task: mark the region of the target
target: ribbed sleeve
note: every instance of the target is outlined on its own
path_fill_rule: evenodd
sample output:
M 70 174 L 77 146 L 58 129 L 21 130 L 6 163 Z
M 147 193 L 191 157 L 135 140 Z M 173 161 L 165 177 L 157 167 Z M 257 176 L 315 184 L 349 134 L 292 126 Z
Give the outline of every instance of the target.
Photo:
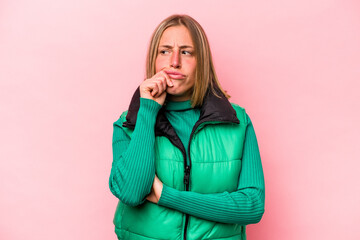
M 122 123 L 120 119 L 113 124 L 114 127 L 112 145 L 113 151 L 113 161 L 109 181 L 109 186 L 112 193 L 124 203 L 131 206 L 135 206 L 144 202 L 151 189 L 155 174 L 154 159 L 154 151 L 155 135 L 154 128 L 157 115 L 161 105 L 151 99 L 140 98 L 140 107 L 138 112 L 136 124 L 131 139 L 129 137 L 120 126 Z
M 243 225 L 251 224 L 259 222 L 264 212 L 265 196 L 265 188 L 263 172 L 258 145 L 254 129 L 249 116 L 247 116 L 248 124 L 246 131 L 241 170 L 238 186 L 238 190 L 234 192 L 227 192 L 212 194 L 202 194 L 189 191 L 180 191 L 164 185 L 161 196 L 158 203 L 159 205 L 171 208 L 197 217 L 217 222 L 230 223 L 235 223 Z

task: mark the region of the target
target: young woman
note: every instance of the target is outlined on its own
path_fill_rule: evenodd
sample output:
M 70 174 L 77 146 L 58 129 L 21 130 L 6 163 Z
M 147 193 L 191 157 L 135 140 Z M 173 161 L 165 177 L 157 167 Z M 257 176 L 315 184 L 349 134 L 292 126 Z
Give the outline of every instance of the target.
M 228 96 L 220 86 L 214 68 L 208 41 L 203 29 L 194 19 L 186 15 L 173 15 L 164 20 L 154 31 L 148 51 L 146 72 L 147 78 L 142 82 L 132 98 L 128 111 L 124 112 L 114 124 L 113 143 L 113 162 L 109 182 L 111 192 L 120 200 L 114 217 L 115 231 L 119 239 L 143 240 L 158 239 L 220 239 L 225 240 L 246 239 L 245 225 L 259 222 L 264 212 L 265 189 L 263 173 L 257 141 L 251 120 L 243 108 L 228 101 Z

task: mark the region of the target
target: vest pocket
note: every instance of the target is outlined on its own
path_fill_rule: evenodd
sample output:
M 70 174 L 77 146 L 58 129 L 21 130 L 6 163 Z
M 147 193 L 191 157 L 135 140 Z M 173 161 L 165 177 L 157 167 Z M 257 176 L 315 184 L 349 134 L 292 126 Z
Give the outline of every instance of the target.
M 152 239 L 181 239 L 183 214 L 177 211 L 163 207 L 157 205 L 147 201 L 141 205 L 136 207 L 132 207 L 125 205 L 124 206 L 121 223 L 121 230 L 129 232 Z
M 189 222 L 189 229 L 196 229 L 196 231 L 189 232 L 189 239 L 218 240 L 246 240 L 245 227 L 238 224 L 232 224 L 220 223 L 209 221 L 194 217 L 190 217 Z

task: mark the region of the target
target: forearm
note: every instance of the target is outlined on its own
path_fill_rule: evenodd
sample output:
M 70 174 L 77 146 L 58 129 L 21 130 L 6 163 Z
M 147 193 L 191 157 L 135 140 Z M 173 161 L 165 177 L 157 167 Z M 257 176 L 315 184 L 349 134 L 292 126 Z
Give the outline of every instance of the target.
M 164 185 L 158 204 L 164 206 L 198 217 L 217 222 L 230 223 L 235 223 L 245 225 L 259 222 L 264 212 L 265 196 L 265 186 L 263 172 L 258 144 L 253 126 L 249 117 L 247 115 L 248 125 L 246 131 L 246 135 L 244 143 L 242 160 L 242 168 L 240 174 L 237 190 L 231 193 L 227 192 L 210 194 L 203 194 L 194 192 L 180 191 Z
M 133 206 L 138 205 L 145 201 L 145 197 L 150 193 L 155 174 L 154 159 L 154 152 L 155 134 L 154 129 L 157 113 L 162 106 L 152 100 L 140 98 L 140 107 L 138 112 L 136 125 L 131 137 L 131 140 L 125 133 L 122 128 L 118 126 L 114 123 L 113 148 L 113 162 L 109 182 L 110 189 L 114 195 L 126 204 Z
M 177 210 L 190 215 L 212 221 L 226 223 L 235 223 L 243 225 L 251 224 L 259 222 L 264 212 L 264 189 L 251 188 L 239 190 L 231 193 L 226 192 L 214 194 L 204 194 L 186 191 L 181 191 L 168 187 L 164 185 L 160 199 L 158 204 L 164 206 Z

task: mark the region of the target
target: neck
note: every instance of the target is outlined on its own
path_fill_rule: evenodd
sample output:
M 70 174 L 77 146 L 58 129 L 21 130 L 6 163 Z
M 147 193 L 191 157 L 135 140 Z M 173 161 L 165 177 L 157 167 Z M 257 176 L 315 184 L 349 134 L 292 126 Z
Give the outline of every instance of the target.
M 186 101 L 191 99 L 191 96 L 186 96 L 188 95 L 183 96 L 179 96 L 168 94 L 167 99 L 170 101 L 179 102 Z
M 165 109 L 169 111 L 179 111 L 192 109 L 191 102 L 190 100 L 182 101 L 175 101 L 167 100 L 165 103 Z

